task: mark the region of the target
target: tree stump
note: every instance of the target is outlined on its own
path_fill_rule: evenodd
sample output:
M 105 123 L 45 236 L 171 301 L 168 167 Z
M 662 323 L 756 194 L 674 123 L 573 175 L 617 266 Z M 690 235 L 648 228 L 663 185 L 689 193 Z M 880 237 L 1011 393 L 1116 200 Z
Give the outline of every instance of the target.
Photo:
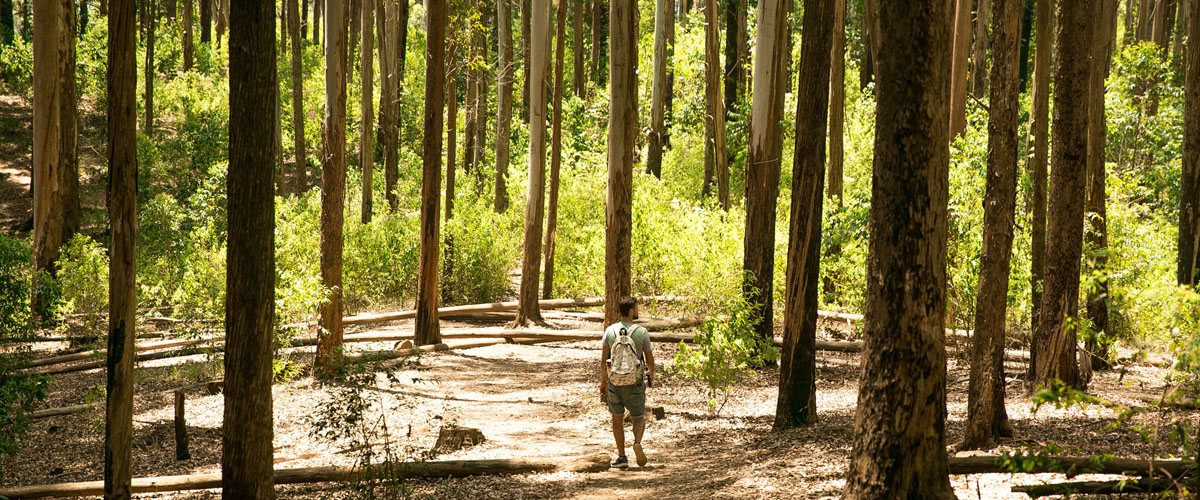
M 178 460 L 187 460 L 191 458 L 189 448 L 185 414 L 185 392 L 182 390 L 178 390 L 174 393 L 175 399 L 175 409 L 174 426 L 176 446 L 176 455 Z
M 471 428 L 452 426 L 444 426 L 439 429 L 439 435 L 434 450 L 444 453 L 449 453 L 484 442 L 486 439 L 481 431 L 475 428 Z

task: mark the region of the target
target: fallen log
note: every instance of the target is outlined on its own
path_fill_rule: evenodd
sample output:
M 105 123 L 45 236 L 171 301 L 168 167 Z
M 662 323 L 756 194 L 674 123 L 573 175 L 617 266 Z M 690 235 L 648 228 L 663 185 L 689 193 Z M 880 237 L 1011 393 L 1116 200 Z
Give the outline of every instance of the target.
M 368 472 L 376 476 L 384 474 L 391 479 L 464 477 L 478 475 L 508 475 L 562 471 L 579 472 L 597 472 L 609 469 L 608 458 L 605 454 L 581 458 L 567 458 L 555 461 L 540 461 L 513 459 L 414 462 L 393 464 L 385 470 L 380 467 L 365 469 L 360 467 L 334 466 L 274 470 L 275 485 L 353 481 L 366 477 Z M 222 482 L 221 473 L 137 478 L 132 480 L 132 493 L 149 493 L 221 488 Z M 0 496 L 12 499 L 56 498 L 103 495 L 103 481 L 81 482 L 26 486 L 0 489 Z
M 1185 486 L 1189 489 L 1195 488 L 1195 482 L 1191 481 L 1180 482 L 1172 479 L 1159 478 L 1155 479 L 1121 480 L 1117 481 L 1093 481 L 1035 485 L 1020 485 L 1011 487 L 1011 491 L 1015 493 L 1024 493 L 1033 498 L 1039 498 L 1045 496 L 1058 496 L 1084 494 L 1106 495 L 1117 494 L 1146 493 L 1154 493 L 1174 490 Z
M 99 405 L 101 403 L 95 403 L 48 409 L 33 411 L 31 417 L 34 419 L 48 418 L 49 417 L 73 414 L 86 410 Z
M 184 349 L 176 351 L 162 351 L 138 354 L 136 357 L 136 362 L 148 361 L 200 354 L 206 351 L 200 346 L 193 344 Z M 81 364 L 66 366 L 62 366 L 44 370 L 34 370 L 33 373 L 45 375 L 54 375 L 84 371 L 106 367 L 106 359 L 100 359 L 90 362 Z M 213 347 L 218 352 L 222 351 L 224 347 Z
M 514 311 L 519 308 L 519 303 L 515 301 L 444 307 L 438 310 L 438 317 L 452 317 L 456 314 L 468 313 Z M 415 318 L 416 310 L 407 310 L 390 312 L 362 314 L 343 318 L 343 325 L 356 325 L 369 324 Z M 544 310 L 574 307 L 596 307 L 604 305 L 604 299 L 597 297 L 591 298 L 567 299 L 548 299 L 539 301 L 539 308 Z M 637 298 L 642 302 L 667 302 L 683 300 L 680 296 L 649 296 Z
M 106 348 L 95 351 L 87 351 L 33 360 L 24 368 L 31 368 L 54 365 L 89 359 L 95 357 L 104 357 L 107 352 Z M 200 339 L 176 339 L 149 343 L 136 346 L 136 352 L 144 352 L 181 347 L 207 342 L 223 340 L 223 337 Z
M 1102 460 L 1091 457 L 1049 457 L 1045 459 L 1029 459 L 1032 466 L 1017 473 L 1037 474 L 1042 473 L 1062 473 L 1070 477 L 1075 475 L 1088 473 L 1103 474 L 1116 474 L 1132 476 L 1146 476 L 1153 475 L 1160 476 L 1181 477 L 1187 474 L 1193 464 L 1177 459 L 1161 459 L 1149 460 L 1125 458 L 1113 458 L 1109 460 Z M 949 473 L 956 474 L 1008 473 L 1012 472 L 1002 464 L 1002 457 L 993 455 L 962 457 L 948 457 Z

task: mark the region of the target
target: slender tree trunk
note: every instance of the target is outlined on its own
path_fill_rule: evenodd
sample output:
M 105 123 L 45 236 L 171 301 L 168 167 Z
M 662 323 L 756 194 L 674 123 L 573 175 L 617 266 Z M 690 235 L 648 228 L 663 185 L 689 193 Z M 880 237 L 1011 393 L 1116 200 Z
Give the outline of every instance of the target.
M 988 35 L 987 26 L 989 22 L 990 11 L 989 0 L 977 0 L 976 17 L 974 27 L 974 35 L 972 45 L 971 86 L 971 95 L 981 99 L 986 93 L 985 87 L 987 80 L 987 67 Z
M 467 58 L 468 64 L 465 69 L 464 133 L 463 152 L 463 175 L 469 174 L 473 168 L 475 144 L 478 136 L 475 128 L 477 124 L 475 117 L 478 107 L 478 88 L 477 81 L 479 77 L 479 72 L 471 62 L 478 56 L 477 47 L 474 43 L 472 34 L 472 39 L 468 45 Z M 480 28 L 472 26 L 468 29 L 472 31 Z
M 385 173 L 385 197 L 390 212 L 395 212 L 399 204 L 395 190 L 398 174 L 398 88 L 399 76 L 397 56 L 399 23 L 399 9 L 397 0 L 382 0 L 383 21 L 376 23 L 384 29 L 380 31 L 381 43 L 379 49 L 382 94 L 380 108 Z
M 827 122 L 835 4 L 835 0 L 805 0 L 804 5 L 803 33 L 796 99 L 797 103 L 788 253 L 786 276 L 784 322 L 784 342 L 781 354 L 779 392 L 773 429 L 781 430 L 816 423 L 816 374 L 815 349 L 824 183 L 826 120 Z M 775 43 L 786 41 L 786 27 L 779 27 L 785 35 Z M 779 23 L 786 24 L 786 17 L 776 15 Z
M 200 18 L 201 29 L 200 42 L 203 44 L 211 42 L 211 14 L 212 12 L 211 3 L 217 0 L 199 0 Z
M 567 13 L 566 0 L 559 0 L 557 15 L 557 27 L 555 51 L 554 90 L 552 108 L 551 172 L 550 177 L 547 224 L 544 249 L 545 256 L 544 271 L 544 285 L 542 289 L 542 298 L 547 299 L 552 298 L 553 270 L 557 221 L 558 192 L 562 150 L 562 102 L 564 91 L 565 40 Z
M 136 325 L 136 290 L 135 271 L 137 214 L 136 105 L 136 49 L 134 12 L 135 0 L 112 0 L 112 9 L 108 16 L 107 77 L 107 153 L 109 169 L 109 184 L 106 195 L 110 229 L 109 298 L 104 466 L 105 500 L 126 500 L 131 498 L 133 392 Z M 50 5 L 56 2 L 38 2 L 39 6 Z
M 398 2 L 399 10 L 399 20 L 397 36 L 396 54 L 398 73 L 397 90 L 403 85 L 406 61 L 407 47 L 407 41 L 410 7 L 409 0 L 401 0 Z
M 611 0 L 609 7 L 609 18 L 611 33 L 609 39 L 609 76 L 611 100 L 608 131 L 608 184 L 606 200 L 605 289 L 605 324 L 615 323 L 620 316 L 617 306 L 620 298 L 631 294 L 632 181 L 635 149 L 638 130 L 636 69 L 637 63 L 638 18 L 637 5 L 633 0 Z
M 573 78 L 574 92 L 578 98 L 583 99 L 584 95 L 586 78 L 586 68 L 583 57 L 583 28 L 584 6 L 587 0 L 574 0 L 573 23 L 573 42 L 572 46 L 574 57 L 573 72 Z
M 193 68 L 194 50 L 193 45 L 194 41 L 193 26 L 193 5 L 195 0 L 181 0 L 183 3 L 183 33 L 182 37 L 183 65 L 183 71 L 189 71 Z
M 1164 50 L 1168 44 L 1167 35 L 1168 18 L 1167 14 L 1170 4 L 1169 0 L 1155 0 L 1151 21 L 1150 34 L 1150 40 Z
M 760 24 L 756 34 L 757 49 L 755 56 L 748 153 L 745 190 L 746 218 L 744 239 L 743 294 L 755 314 L 754 332 L 766 339 L 773 338 L 773 283 L 776 207 L 779 185 L 782 150 L 783 101 L 788 88 L 787 65 L 790 50 L 786 25 L 787 0 L 760 0 L 758 11 Z
M 601 54 L 605 39 L 604 30 L 606 9 L 604 7 L 607 1 L 603 0 L 593 0 L 593 5 L 591 29 L 591 47 L 590 62 L 592 78 L 599 88 L 603 88 L 605 75 L 604 71 L 601 65 Z
M 971 0 L 956 0 L 956 6 L 954 16 L 954 29 L 952 63 L 949 125 L 951 138 L 956 137 L 964 132 L 966 127 L 966 103 L 968 48 L 971 35 L 970 22 Z
M 338 363 L 335 359 L 342 344 L 342 309 L 343 227 L 345 180 L 346 75 L 345 66 L 346 41 L 345 8 L 344 0 L 325 0 L 327 39 L 325 50 L 326 69 L 325 88 L 326 95 L 322 138 L 322 181 L 320 265 L 323 286 L 328 290 L 327 301 L 320 306 L 316 363 L 318 373 L 327 375 L 336 372 Z
M 34 202 L 34 240 L 33 244 L 35 269 L 53 275 L 63 239 L 64 213 L 57 199 L 63 165 L 62 142 L 63 134 L 62 113 L 65 99 L 62 93 L 62 36 L 73 38 L 69 31 L 64 34 L 62 2 L 58 0 L 44 0 L 35 3 L 33 16 L 38 29 L 34 30 L 33 48 L 34 52 L 33 84 L 34 98 L 34 117 L 33 170 L 32 187 Z M 35 279 L 31 305 L 34 313 L 46 319 L 50 314 L 49 304 L 43 302 L 41 293 L 35 293 L 40 281 Z
M 1191 41 L 1200 40 L 1200 1 L 1193 1 L 1190 6 L 1190 19 L 1188 29 L 1189 44 L 1186 51 L 1185 76 L 1184 137 L 1179 212 L 1178 249 L 1178 265 L 1177 278 L 1180 285 L 1196 285 L 1200 276 L 1196 271 L 1200 245 L 1196 244 L 1200 233 L 1200 161 L 1200 49 Z
M 361 31 L 361 3 L 365 0 L 348 0 L 348 12 L 347 16 L 348 28 L 348 64 L 353 60 L 353 56 L 359 49 L 359 34 Z
M 78 113 L 76 79 L 76 36 L 75 38 L 76 13 L 73 0 L 59 0 L 62 4 L 61 15 L 62 29 L 59 33 L 59 82 L 61 99 L 59 111 L 60 137 L 57 191 L 54 200 L 54 211 L 61 211 L 61 231 L 60 242 L 64 243 L 70 240 L 73 235 L 79 231 L 82 219 L 79 192 L 78 131 L 77 117 Z
M 497 213 L 503 213 L 508 209 L 509 203 L 506 186 L 509 162 L 509 153 L 511 133 L 512 84 L 513 72 L 513 48 L 511 8 L 505 0 L 499 0 L 497 4 L 498 57 L 497 82 L 497 115 L 495 184 L 494 189 L 494 208 Z
M 1056 244 L 1046 248 L 1046 267 L 1039 323 L 1035 327 L 1035 337 L 1044 343 L 1036 360 L 1033 386 L 1048 386 L 1053 378 L 1075 387 L 1084 387 L 1087 383 L 1081 379 L 1076 356 L 1076 329 L 1070 324 L 1078 319 L 1079 270 L 1082 245 L 1086 165 L 1088 100 L 1087 95 L 1087 76 L 1091 34 L 1090 18 L 1092 14 L 1090 6 L 1083 3 L 1063 3 L 1058 5 L 1055 45 L 1055 87 L 1053 112 L 1054 128 L 1052 155 L 1052 176 L 1050 188 L 1047 234 L 1053 236 Z
M 483 167 L 487 149 L 487 125 L 489 74 L 487 34 L 490 31 L 488 27 L 489 11 L 485 5 L 481 5 L 481 29 L 475 32 L 475 41 L 476 49 L 480 59 L 483 64 L 479 67 L 476 80 L 476 111 L 473 116 L 476 122 L 474 128 L 476 135 L 475 146 L 471 153 L 473 157 L 475 189 L 476 194 L 482 196 L 486 186 L 486 177 Z
M 741 54 L 743 50 L 741 43 L 744 37 L 740 32 L 740 28 L 745 28 L 739 24 L 739 10 L 743 11 L 746 7 L 745 0 L 721 0 L 725 19 L 724 76 L 724 108 L 726 112 L 726 120 L 730 119 L 728 114 L 735 106 L 740 93 L 739 86 L 744 79 L 744 68 L 742 64 Z
M 1122 37 L 1122 48 L 1129 45 L 1135 32 L 1135 21 L 1136 15 L 1134 7 L 1135 5 L 1134 0 L 1125 0 L 1125 12 L 1123 22 L 1124 34 Z
M 530 0 L 516 0 L 520 3 L 521 41 L 521 54 L 524 86 L 522 86 L 520 115 L 522 119 L 528 123 L 529 117 L 529 93 L 531 82 L 530 35 L 531 37 L 531 7 Z
M 865 10 L 864 17 L 868 27 L 868 32 L 870 72 L 875 75 L 879 74 L 880 61 L 879 56 L 881 48 L 881 29 L 879 15 L 879 8 L 876 3 L 876 0 L 863 0 L 864 10 Z
M 1190 0 L 1179 0 L 1176 21 L 1174 41 L 1172 47 L 1172 60 L 1180 60 L 1184 57 L 1183 52 L 1183 40 L 1187 34 L 1188 22 L 1188 14 L 1190 11 Z
M 298 196 L 307 190 L 307 162 L 304 127 L 303 85 L 301 47 L 299 32 L 299 12 L 297 0 L 287 0 L 289 3 L 288 20 L 291 43 L 292 94 L 295 180 L 295 191 Z
M 1135 38 L 1139 41 L 1149 40 L 1150 36 L 1149 32 L 1152 20 L 1153 4 L 1153 0 L 1139 0 L 1137 11 L 1137 25 L 1135 29 Z
M 215 23 L 217 43 L 219 47 L 221 39 L 225 37 L 224 36 L 228 23 L 229 0 L 215 0 L 214 4 L 217 11 Z
M 426 64 L 424 97 L 426 105 L 424 115 L 422 149 L 423 163 L 421 208 L 420 212 L 421 238 L 419 253 L 416 315 L 414 332 L 417 345 L 435 344 L 441 342 L 438 314 L 438 288 L 440 233 L 440 194 L 443 120 L 446 26 L 449 22 L 446 0 L 426 0 L 426 27 L 427 41 L 425 55 Z
M 313 20 L 312 27 L 313 41 L 314 45 L 321 46 L 320 28 L 323 20 L 323 12 L 325 0 L 313 0 Z M 326 26 L 328 27 L 328 22 L 326 22 Z
M 273 166 L 275 106 L 278 98 L 275 34 L 275 2 L 267 0 L 240 0 L 232 3 L 229 45 L 230 96 L 228 200 L 228 234 L 225 325 L 227 336 L 222 466 L 224 499 L 274 499 L 272 380 L 275 284 Z
M 845 47 L 845 17 L 846 7 L 845 0 L 835 0 L 831 55 L 829 111 L 829 150 L 827 162 L 827 197 L 834 205 L 834 210 L 839 212 L 842 208 L 843 186 L 844 129 Z M 835 303 L 837 294 L 835 280 L 827 275 L 823 278 L 822 289 L 826 303 Z M 826 256 L 835 256 L 841 253 L 841 246 L 832 242 L 826 252 Z
M 1037 0 L 1036 27 L 1037 50 L 1035 54 L 1033 88 L 1031 99 L 1030 128 L 1032 156 L 1027 158 L 1027 170 L 1032 183 L 1031 274 L 1031 326 L 1029 378 L 1033 376 L 1036 362 L 1043 340 L 1038 338 L 1036 325 L 1040 322 L 1041 300 L 1045 266 L 1044 261 L 1046 252 L 1048 151 L 1050 67 L 1052 48 L 1051 30 L 1053 22 L 1052 0 Z
M 1018 58 L 1019 91 L 1024 93 L 1028 86 L 1029 74 L 1029 59 L 1035 14 L 1035 10 L 1036 0 L 1022 0 L 1023 4 L 1023 10 L 1021 23 L 1021 41 Z
M 301 4 L 300 15 L 301 13 L 301 29 L 300 29 L 302 38 L 306 40 L 308 39 L 308 24 L 309 2 L 308 0 L 303 0 Z
M 1021 0 L 996 0 L 996 14 L 993 24 L 995 43 L 993 47 L 988 141 L 989 147 L 987 182 L 984 203 L 984 229 L 974 335 L 971 350 L 967 427 L 961 449 L 991 448 L 1000 437 L 1012 435 L 1005 406 L 1004 352 L 1007 303 L 1016 202 L 1019 104 L 1019 80 L 1017 60 L 1020 48 L 1020 35 Z
M 710 184 L 711 178 L 707 173 L 711 173 L 715 178 L 718 194 L 718 199 L 723 209 L 727 211 L 730 207 L 728 178 L 729 174 L 725 124 L 725 111 L 720 88 L 721 83 L 719 21 L 717 14 L 717 0 L 706 0 L 705 14 L 706 18 L 705 69 L 707 112 L 706 110 L 706 174 L 702 194 L 707 195 L 711 188 Z
M 0 0 L 0 45 L 13 45 L 15 38 L 15 25 L 13 13 L 13 0 Z
M 363 224 L 370 223 L 372 218 L 372 199 L 374 162 L 374 119 L 373 115 L 374 101 L 373 63 L 374 47 L 373 33 L 374 17 L 374 0 L 362 0 L 360 25 L 361 33 L 360 55 L 361 69 L 361 104 L 362 120 L 360 130 L 360 156 L 359 160 L 362 170 L 362 191 L 361 220 Z
M 452 219 L 455 195 L 455 177 L 457 121 L 458 107 L 457 103 L 459 66 L 456 62 L 456 54 L 457 46 L 451 42 L 447 51 L 446 77 L 447 81 L 446 99 L 447 113 L 445 118 L 447 148 L 446 159 L 446 169 L 445 218 L 447 222 Z M 450 249 L 448 244 L 447 263 L 451 262 L 449 253 Z M 456 38 L 454 36 L 450 36 L 451 41 Z M 447 275 L 451 274 L 447 271 Z
M 530 322 L 542 323 L 538 300 L 543 229 L 546 151 L 545 132 L 546 122 L 546 91 L 545 86 L 548 66 L 550 0 L 531 0 L 531 64 L 530 113 L 529 184 L 526 204 L 521 284 L 518 297 L 520 305 L 514 325 L 525 326 Z
M 647 139 L 647 153 L 646 172 L 660 178 L 663 151 L 667 135 L 666 122 L 666 96 L 668 89 L 668 65 L 673 56 L 673 48 L 668 41 L 673 39 L 674 25 L 674 0 L 657 0 L 655 13 L 654 58 L 651 92 L 651 116 L 650 129 Z
M 143 103 L 145 115 L 143 127 L 143 133 L 148 136 L 154 136 L 154 63 L 155 27 L 157 15 L 155 0 L 142 0 L 143 6 L 144 24 L 146 28 L 145 41 L 144 89 L 145 93 Z
M 1085 219 L 1088 223 L 1085 233 L 1086 240 L 1093 253 L 1089 259 L 1092 273 L 1104 272 L 1107 266 L 1108 241 L 1107 236 L 1106 189 L 1106 160 L 1105 81 L 1115 40 L 1116 17 L 1119 6 L 1117 0 L 1106 0 L 1093 4 L 1096 10 L 1091 49 L 1091 63 L 1088 82 L 1087 167 Z M 1087 291 L 1086 305 L 1087 315 L 1096 334 L 1106 334 L 1101 338 L 1090 337 L 1086 343 L 1086 349 L 1089 354 L 1081 368 L 1090 375 L 1091 370 L 1108 369 L 1109 331 L 1109 306 L 1107 281 L 1103 280 Z
M 944 441 L 946 409 L 944 330 L 949 145 L 948 106 L 951 42 L 949 1 L 936 0 L 919 2 L 882 2 L 881 54 L 876 88 L 878 97 L 870 219 L 870 239 L 868 263 L 863 353 L 851 459 L 843 499 L 852 500 L 871 498 L 955 499 L 949 480 Z

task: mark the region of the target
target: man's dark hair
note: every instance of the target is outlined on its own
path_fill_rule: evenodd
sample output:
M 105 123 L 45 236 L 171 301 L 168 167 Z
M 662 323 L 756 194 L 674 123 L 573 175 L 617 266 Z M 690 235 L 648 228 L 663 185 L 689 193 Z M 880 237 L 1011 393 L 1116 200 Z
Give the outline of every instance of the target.
M 624 296 L 618 301 L 618 306 L 620 314 L 624 316 L 628 316 L 631 312 L 633 308 L 638 304 L 635 298 L 630 296 Z

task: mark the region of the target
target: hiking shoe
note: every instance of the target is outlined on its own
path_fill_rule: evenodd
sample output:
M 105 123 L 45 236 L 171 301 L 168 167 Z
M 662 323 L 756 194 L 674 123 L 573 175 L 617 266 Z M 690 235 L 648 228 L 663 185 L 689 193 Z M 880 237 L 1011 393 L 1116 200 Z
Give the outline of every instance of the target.
M 612 468 L 627 468 L 629 465 L 628 457 L 624 456 L 620 456 L 610 464 Z
M 646 454 L 644 453 L 642 445 L 640 443 L 636 443 L 632 446 L 636 456 L 636 462 L 639 467 L 645 466 L 648 461 Z

